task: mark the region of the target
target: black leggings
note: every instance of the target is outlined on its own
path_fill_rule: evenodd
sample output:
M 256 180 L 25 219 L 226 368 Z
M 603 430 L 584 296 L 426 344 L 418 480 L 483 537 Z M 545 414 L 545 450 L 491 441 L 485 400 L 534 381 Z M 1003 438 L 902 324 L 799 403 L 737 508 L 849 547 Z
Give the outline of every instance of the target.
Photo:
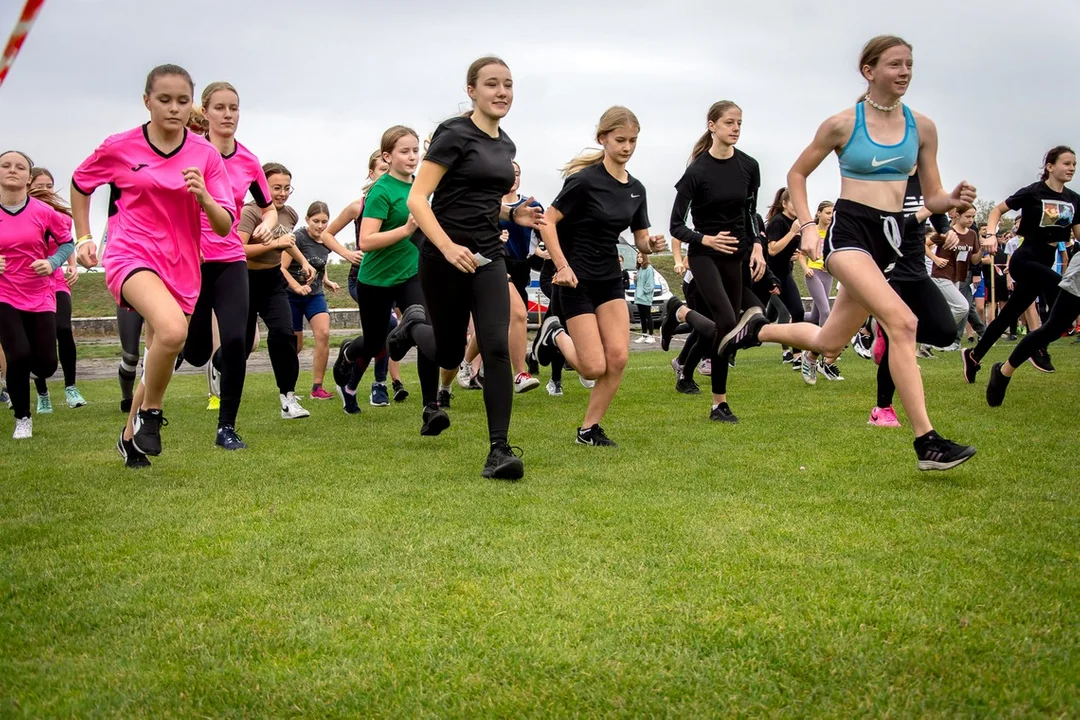
M 122 398 L 129 401 L 133 396 L 134 387 L 140 355 L 140 342 L 144 321 L 143 317 L 136 311 L 117 305 L 116 315 L 118 332 L 122 351 L 122 355 L 118 371 L 118 375 Z
M 1009 364 L 1016 368 L 1020 366 L 1038 351 L 1046 348 L 1051 343 L 1059 339 L 1073 325 L 1080 313 L 1080 297 L 1066 291 L 1060 291 L 1046 321 L 1037 331 L 1027 333 L 1014 349 L 1008 360 Z
M 212 361 L 221 374 L 221 393 L 218 422 L 219 426 L 235 426 L 246 377 L 246 363 L 250 344 L 246 344 L 250 297 L 248 270 L 244 261 L 229 262 L 206 262 L 201 265 L 202 275 L 200 293 L 189 323 L 187 338 L 183 351 L 184 359 L 196 368 Z M 211 358 L 213 339 L 213 315 L 218 321 L 220 348 Z
M 65 388 L 75 385 L 76 379 L 76 360 L 77 356 L 72 327 L 72 305 L 71 294 L 64 292 L 56 292 L 56 333 L 59 362 L 63 370 Z M 35 377 L 35 384 L 38 394 L 46 394 L 48 390 L 46 380 L 41 377 Z
M 941 292 L 931 278 L 928 276 L 917 280 L 890 280 L 889 284 L 917 318 L 916 342 L 943 347 L 953 342 L 956 328 L 951 309 Z M 895 387 L 889 367 L 889 340 L 885 335 L 885 350 L 878 367 L 877 376 L 877 407 L 884 408 L 891 406 L 895 393 Z
M 652 314 L 652 308 L 651 304 L 647 305 L 643 304 L 636 305 L 638 311 L 642 334 L 652 335 L 654 331 L 654 326 Z
M 271 363 L 279 391 L 283 395 L 294 392 L 299 373 L 299 359 L 296 351 L 297 341 L 293 330 L 291 306 L 288 299 L 286 282 L 279 268 L 264 269 L 248 269 L 249 297 L 245 343 L 245 352 L 249 354 L 254 342 L 257 320 L 260 316 L 268 327 L 267 345 Z
M 502 256 L 468 274 L 459 271 L 441 256 L 433 257 L 425 254 L 421 257 L 419 274 L 430 322 L 434 331 L 439 368 L 458 368 L 466 352 L 466 338 L 470 315 L 474 318 L 476 336 L 485 370 L 483 392 L 488 424 L 489 438 L 492 443 L 507 441 L 512 408 L 513 379 L 509 356 L 508 338 L 510 313 L 506 268 Z
M 376 358 L 385 357 L 387 336 L 391 326 L 391 313 L 395 305 L 403 310 L 412 305 L 423 305 L 424 299 L 418 276 L 414 276 L 400 284 L 386 287 L 357 282 L 357 300 L 360 312 L 360 321 L 363 334 L 350 342 L 349 355 L 353 358 L 356 371 L 350 375 L 350 385 L 358 384 L 371 361 Z M 411 329 L 411 336 L 418 349 L 417 368 L 422 390 L 423 401 L 426 405 L 437 402 L 438 380 L 438 369 L 435 336 L 431 326 L 426 324 L 416 324 Z
M 5 303 L 0 303 L 0 343 L 7 360 L 7 382 L 15 419 L 30 418 L 30 375 L 42 378 L 50 378 L 57 369 L 56 326 L 56 312 L 29 312 L 18 310 Z
M 708 349 L 706 345 L 701 342 L 701 334 L 691 328 L 678 357 L 678 361 L 683 368 L 683 378 L 693 380 L 694 373 L 698 365 L 704 357 Z M 683 291 L 686 305 L 692 310 L 699 310 L 700 300 L 696 284 L 692 278 L 691 282 L 683 282 Z
M 1061 276 L 1052 269 L 1053 257 L 1046 261 L 1040 261 L 1036 252 L 1022 245 L 1013 255 L 1009 265 L 1009 272 L 1014 281 L 1014 288 L 1008 300 L 995 319 L 986 329 L 981 339 L 971 353 L 976 360 L 980 360 L 987 354 L 1006 329 L 1014 325 L 1027 308 L 1039 297 L 1052 306 L 1058 297 Z
M 746 259 L 741 257 L 719 257 L 711 255 L 695 255 L 688 259 L 700 297 L 699 310 L 691 310 L 686 317 L 686 322 L 699 332 L 712 361 L 711 382 L 713 394 L 725 394 L 729 366 L 726 361 L 715 356 L 719 341 L 734 328 L 741 313 L 750 307 L 762 307 L 759 300 L 744 282 Z
M 554 289 L 552 284 L 553 276 L 553 264 L 551 267 L 552 272 L 542 272 L 540 279 L 540 287 L 541 291 L 549 300 L 549 305 L 544 317 L 545 321 L 548 317 L 558 316 L 558 310 L 554 298 Z M 557 383 L 561 383 L 562 379 L 562 373 L 565 366 L 565 359 L 560 352 L 556 350 L 553 354 L 550 366 L 551 380 Z M 544 270 L 549 270 L 546 266 Z M 545 266 L 551 263 L 549 261 Z

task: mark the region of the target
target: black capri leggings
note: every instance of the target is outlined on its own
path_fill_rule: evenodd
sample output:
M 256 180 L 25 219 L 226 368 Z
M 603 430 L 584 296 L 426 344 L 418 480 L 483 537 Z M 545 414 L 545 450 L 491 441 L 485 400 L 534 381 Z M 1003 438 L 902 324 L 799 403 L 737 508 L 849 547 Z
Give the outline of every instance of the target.
M 1035 251 L 1022 245 L 1013 255 L 1009 265 L 1009 272 L 1014 281 L 1014 288 L 1007 302 L 995 319 L 986 329 L 981 339 L 971 353 L 976 360 L 981 360 L 990 350 L 1006 329 L 1014 325 L 1027 308 L 1039 297 L 1052 306 L 1058 297 L 1061 276 L 1052 269 L 1053 257 L 1041 261 Z
M 0 303 L 0 343 L 7 360 L 7 381 L 14 417 L 18 419 L 30 418 L 30 374 L 44 379 L 51 377 L 57 368 L 56 331 L 56 312 L 30 312 L 18 310 L 6 303 Z
M 941 292 L 931 278 L 929 276 L 916 280 L 890 280 L 890 285 L 917 318 L 916 342 L 943 347 L 954 342 L 956 328 L 950 307 Z M 884 408 L 891 406 L 895 393 L 895 387 L 889 367 L 889 340 L 885 335 L 885 350 L 877 370 L 877 407 Z
M 1036 331 L 1028 333 L 1017 345 L 1010 356 L 1008 361 L 1014 368 L 1018 368 L 1038 351 L 1047 347 L 1053 342 L 1059 339 L 1073 324 L 1080 315 L 1080 298 L 1067 291 L 1061 290 L 1053 304 L 1046 322 Z
M 445 369 L 458 368 L 465 355 L 469 316 L 473 316 L 477 339 L 485 370 L 483 392 L 490 442 L 507 442 L 512 408 L 513 383 L 508 344 L 510 308 L 506 268 L 502 256 L 476 269 L 475 273 L 463 273 L 448 263 L 441 255 L 434 257 L 424 254 L 420 261 L 420 279 L 428 315 L 434 332 L 438 366 Z
M 72 321 L 72 302 L 70 293 L 64 292 L 56 292 L 56 333 L 59 363 L 63 370 L 65 388 L 76 384 L 76 366 L 77 352 L 73 336 Z M 48 392 L 47 383 L 43 377 L 35 377 L 35 386 L 39 394 L 44 394 Z
M 299 373 L 299 360 L 296 350 L 296 340 L 293 328 L 291 307 L 288 299 L 286 282 L 279 268 L 248 270 L 249 292 L 249 303 L 245 341 L 245 352 L 249 354 L 254 342 L 257 320 L 260 316 L 268 327 L 267 346 L 275 378 L 280 394 L 294 392 Z
M 697 288 L 699 299 L 699 310 L 691 310 L 686 317 L 686 322 L 699 332 L 712 360 L 711 386 L 713 394 L 725 394 L 728 372 L 728 363 L 715 355 L 720 340 L 735 327 L 739 316 L 744 310 L 755 306 L 763 309 L 759 300 L 744 283 L 746 258 L 737 256 L 729 257 L 719 257 L 711 255 L 697 255 L 689 257 L 689 263 Z
M 386 287 L 366 284 L 358 281 L 356 287 L 361 326 L 363 334 L 350 342 L 349 354 L 354 360 L 356 371 L 350 378 L 350 384 L 359 383 L 372 359 L 384 356 L 387 338 L 391 325 L 391 313 L 395 305 L 403 310 L 412 305 L 423 305 L 424 299 L 418 276 L 414 276 L 400 284 Z M 417 367 L 425 406 L 437 402 L 438 380 L 438 371 L 435 336 L 430 325 L 417 324 L 412 327 L 411 334 L 418 350 Z
M 201 265 L 202 276 L 200 293 L 190 321 L 183 354 L 186 361 L 197 367 L 213 360 L 215 368 L 222 372 L 218 426 L 235 426 L 246 377 L 246 359 L 251 345 L 246 338 L 250 298 L 248 270 L 244 261 L 230 262 L 206 262 Z M 213 317 L 216 313 L 221 346 L 211 359 L 213 336 Z

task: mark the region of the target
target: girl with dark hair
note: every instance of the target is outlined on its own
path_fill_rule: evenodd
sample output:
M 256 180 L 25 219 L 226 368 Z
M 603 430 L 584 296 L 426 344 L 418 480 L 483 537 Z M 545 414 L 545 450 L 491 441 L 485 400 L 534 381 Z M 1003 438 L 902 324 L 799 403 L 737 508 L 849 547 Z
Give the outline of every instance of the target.
M 1009 300 L 989 326 L 976 346 L 962 351 L 964 378 L 969 383 L 974 383 L 981 361 L 1008 327 L 1017 321 L 1038 296 L 1052 306 L 1058 296 L 1062 276 L 1053 270 L 1059 244 L 1071 236 L 1080 238 L 1080 196 L 1065 185 L 1072 180 L 1076 170 L 1076 155 L 1069 147 L 1061 145 L 1050 149 L 1045 156 L 1039 181 L 1021 189 L 991 210 L 987 220 L 988 248 L 996 251 L 996 235 L 1002 215 L 1009 211 L 1020 211 L 1022 219 L 1021 233 L 1024 241 L 1012 256 L 1007 268 L 1013 284 Z M 1019 345 L 1008 363 L 1002 366 L 1008 378 L 1016 366 L 1012 364 L 1012 359 L 1030 360 L 1035 368 L 1043 372 L 1054 372 L 1043 334 L 1025 345 L 1021 351 Z
M 89 230 L 89 196 L 96 188 L 108 184 L 112 189 L 106 284 L 119 305 L 132 308 L 144 318 L 148 330 L 143 380 L 134 394 L 131 415 L 116 445 L 128 468 L 149 466 L 148 456 L 160 455 L 163 398 L 174 370 L 174 362 L 187 340 L 187 317 L 193 312 L 200 289 L 200 246 L 203 215 L 215 235 L 226 238 L 232 228 L 236 210 L 229 179 L 219 152 L 205 140 L 187 130 L 195 88 L 189 74 L 177 65 L 158 66 L 148 75 L 143 100 L 150 113 L 149 123 L 109 138 L 74 171 L 71 198 L 80 264 L 87 268 L 97 265 L 97 250 Z

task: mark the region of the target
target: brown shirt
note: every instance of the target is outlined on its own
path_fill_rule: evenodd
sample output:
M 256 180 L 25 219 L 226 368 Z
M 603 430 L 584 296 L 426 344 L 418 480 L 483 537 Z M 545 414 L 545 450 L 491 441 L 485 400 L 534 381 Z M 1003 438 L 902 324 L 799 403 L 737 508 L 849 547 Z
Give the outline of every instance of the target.
M 946 236 L 934 233 L 931 240 L 937 245 L 936 256 L 948 260 L 948 264 L 939 268 L 935 262 L 930 277 L 944 279 L 954 282 L 967 282 L 969 264 L 974 258 L 975 250 L 979 245 L 977 233 L 970 228 L 965 233 L 956 232 L 960 240 L 956 247 L 950 250 L 946 250 L 943 245 Z
M 251 235 L 262 221 L 262 211 L 255 203 L 249 203 L 243 207 L 237 229 L 237 233 L 244 233 L 248 235 L 247 244 L 259 244 L 258 240 L 251 239 Z M 286 205 L 278 210 L 278 217 L 279 225 L 275 233 L 275 237 L 292 233 L 299 219 L 297 212 L 291 207 Z M 249 265 L 272 266 L 281 264 L 281 250 L 268 250 L 269 251 L 248 258 Z

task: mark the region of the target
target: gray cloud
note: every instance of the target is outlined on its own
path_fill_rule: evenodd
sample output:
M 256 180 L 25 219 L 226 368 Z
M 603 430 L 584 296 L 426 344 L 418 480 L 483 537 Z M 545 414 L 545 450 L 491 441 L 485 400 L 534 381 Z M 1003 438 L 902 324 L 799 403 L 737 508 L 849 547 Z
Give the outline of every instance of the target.
M 769 198 L 823 118 L 851 104 L 863 85 L 855 67 L 862 42 L 881 31 L 901 34 L 915 45 L 915 77 L 907 99 L 912 107 L 936 119 L 941 141 L 939 161 L 946 184 L 966 179 L 980 187 L 980 196 L 997 200 L 1034 179 L 1041 155 L 1051 144 L 1076 142 L 1074 127 L 1080 101 L 1071 88 L 1073 35 L 1080 22 L 1080 4 L 1072 0 L 987 0 L 976 7 L 930 0 L 812 2 L 785 0 L 737 5 L 689 0 L 662 3 L 595 0 L 518 5 L 497 2 L 441 3 L 428 0 L 396 3 L 274 0 L 202 0 L 180 4 L 141 0 L 49 0 L 0 94 L 0 146 L 22 148 L 62 179 L 107 136 L 146 121 L 140 95 L 147 70 L 164 61 L 188 68 L 200 85 L 223 78 L 238 86 L 243 104 L 239 138 L 263 160 L 281 160 L 295 173 L 293 204 L 302 211 L 314 199 L 326 200 L 334 213 L 359 194 L 367 157 L 388 125 L 405 122 L 424 134 L 464 106 L 464 70 L 476 56 L 493 52 L 505 58 L 514 71 L 517 98 L 503 126 L 518 145 L 525 190 L 547 203 L 562 185 L 555 169 L 592 141 L 595 123 L 606 106 L 622 104 L 632 107 L 644 126 L 629 170 L 648 187 L 654 231 L 666 231 L 675 183 L 712 101 L 729 97 L 745 110 L 741 148 L 758 159 L 763 169 L 762 195 Z M 832 158 L 810 180 L 811 200 L 835 198 L 840 181 Z M 0 7 L 0 33 L 12 27 L 20 2 Z M 104 196 L 95 198 L 95 228 L 103 222 Z

